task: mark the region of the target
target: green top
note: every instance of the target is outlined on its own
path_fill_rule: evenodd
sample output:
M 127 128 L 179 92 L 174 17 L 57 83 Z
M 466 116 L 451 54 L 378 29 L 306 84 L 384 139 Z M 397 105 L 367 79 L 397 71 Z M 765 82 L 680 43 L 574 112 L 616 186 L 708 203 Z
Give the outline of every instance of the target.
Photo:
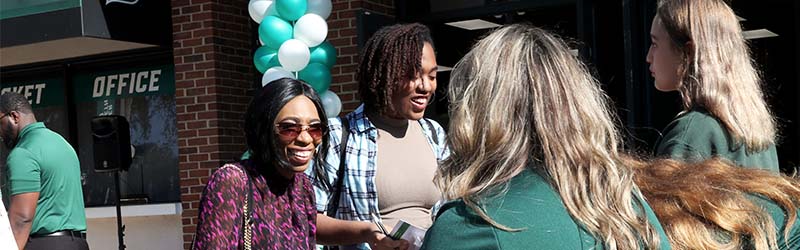
M 441 209 L 433 225 L 427 232 L 422 249 L 556 249 L 604 249 L 602 241 L 594 237 L 570 216 L 557 192 L 539 175 L 530 170 L 525 170 L 511 180 L 505 193 L 487 198 L 483 203 L 486 213 L 497 222 L 513 229 L 523 229 L 517 232 L 505 231 L 492 226 L 478 216 L 460 200 L 445 204 Z M 656 229 L 660 236 L 661 249 L 671 249 L 663 229 L 648 204 L 642 202 L 647 218 Z
M 748 153 L 743 143 L 733 143 L 731 136 L 720 121 L 703 109 L 694 109 L 681 115 L 669 124 L 664 131 L 664 135 L 656 145 L 656 156 L 666 156 L 670 158 L 693 162 L 697 162 L 718 156 L 729 160 L 740 166 L 751 168 L 759 168 L 779 173 L 779 166 L 776 148 L 774 144 L 762 151 Z
M 46 128 L 43 123 L 37 122 L 24 127 L 19 134 L 19 142 L 11 151 L 7 159 L 8 175 L 10 194 L 12 196 L 24 193 L 39 192 L 35 216 L 32 223 L 31 234 L 44 234 L 64 230 L 86 231 L 86 223 L 79 160 L 72 146 L 60 135 Z

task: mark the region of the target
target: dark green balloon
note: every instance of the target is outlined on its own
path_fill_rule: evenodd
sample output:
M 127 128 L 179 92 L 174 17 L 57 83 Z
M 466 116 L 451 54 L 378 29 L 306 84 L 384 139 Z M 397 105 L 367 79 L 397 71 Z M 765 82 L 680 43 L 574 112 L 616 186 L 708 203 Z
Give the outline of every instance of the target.
M 307 0 L 275 0 L 274 3 L 279 14 L 282 17 L 289 21 L 296 21 L 306 13 L 307 7 Z
M 266 70 L 272 67 L 280 66 L 277 55 L 277 50 L 273 49 L 266 46 L 262 46 L 255 51 L 254 58 L 254 63 L 257 70 L 263 74 Z
M 259 36 L 266 46 L 276 50 L 280 47 L 282 43 L 292 38 L 293 34 L 293 29 L 291 24 L 284 20 L 278 17 L 274 16 L 265 16 L 259 26 L 258 30 Z
M 327 40 L 317 47 L 311 48 L 310 57 L 310 63 L 321 63 L 325 65 L 330 69 L 335 65 L 337 59 L 337 55 L 336 50 Z
M 320 94 L 325 92 L 330 86 L 332 79 L 330 72 L 327 66 L 321 63 L 309 63 L 305 68 L 298 73 L 299 78 L 305 81 L 310 84 L 315 91 Z

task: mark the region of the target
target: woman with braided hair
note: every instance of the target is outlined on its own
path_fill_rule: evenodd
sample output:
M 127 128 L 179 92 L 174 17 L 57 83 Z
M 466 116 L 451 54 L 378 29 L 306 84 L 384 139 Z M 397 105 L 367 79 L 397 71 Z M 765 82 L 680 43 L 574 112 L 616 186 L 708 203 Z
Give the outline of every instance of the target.
M 382 28 L 368 40 L 362 52 L 357 77 L 359 94 L 363 104 L 344 117 L 329 119 L 331 145 L 326 159 L 329 190 L 318 182 L 316 193 L 318 216 L 318 240 L 321 244 L 339 245 L 346 249 L 406 248 L 409 242 L 392 240 L 379 232 L 377 226 L 369 221 L 374 217 L 388 227 L 394 226 L 400 219 L 423 229 L 431 225 L 431 209 L 441 196 L 432 181 L 440 160 L 447 156 L 444 131 L 437 122 L 422 117 L 426 108 L 432 100 L 437 84 L 437 65 L 431 36 L 428 28 L 420 24 L 399 24 Z

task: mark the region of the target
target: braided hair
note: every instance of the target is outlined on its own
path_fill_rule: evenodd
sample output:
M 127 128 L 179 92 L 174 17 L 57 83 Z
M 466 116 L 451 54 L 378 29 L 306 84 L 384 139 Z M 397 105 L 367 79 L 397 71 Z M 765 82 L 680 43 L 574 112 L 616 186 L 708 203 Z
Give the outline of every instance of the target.
M 413 79 L 421 72 L 421 62 L 422 52 L 425 42 L 433 46 L 429 28 L 416 22 L 411 24 L 398 24 L 380 28 L 367 42 L 361 54 L 359 67 L 356 74 L 356 80 L 359 85 L 359 95 L 367 110 L 371 112 L 376 112 L 381 115 L 395 111 L 391 104 L 391 95 Z

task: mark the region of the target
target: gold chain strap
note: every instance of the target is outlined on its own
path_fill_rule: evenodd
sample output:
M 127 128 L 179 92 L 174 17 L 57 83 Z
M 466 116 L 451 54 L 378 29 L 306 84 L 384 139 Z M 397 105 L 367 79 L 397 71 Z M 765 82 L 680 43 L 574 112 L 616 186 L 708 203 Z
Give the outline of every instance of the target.
M 242 208 L 244 215 L 244 250 L 252 250 L 252 220 L 250 217 L 250 213 L 248 213 L 249 199 L 245 196 L 245 201 Z M 233 168 L 239 172 L 247 178 L 246 174 L 241 168 L 231 164 L 226 164 L 221 168 Z M 247 186 L 248 192 L 252 192 L 249 185 Z
M 252 228 L 250 215 L 248 212 L 247 214 L 249 202 L 246 198 L 245 201 L 243 208 L 243 211 L 245 211 L 244 220 L 245 225 L 244 232 L 244 244 L 245 250 L 251 250 L 252 248 Z M 252 192 L 252 190 L 248 190 L 248 192 Z

